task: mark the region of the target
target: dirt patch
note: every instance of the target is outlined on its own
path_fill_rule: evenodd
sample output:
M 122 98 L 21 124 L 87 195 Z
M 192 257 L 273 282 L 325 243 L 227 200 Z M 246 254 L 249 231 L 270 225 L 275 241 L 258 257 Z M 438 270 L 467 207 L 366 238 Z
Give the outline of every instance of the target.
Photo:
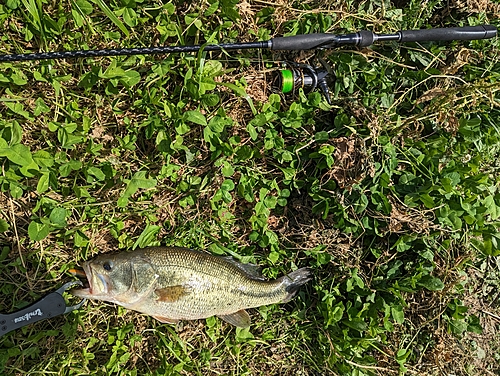
M 408 304 L 405 314 L 405 322 L 387 337 L 389 345 L 383 351 L 392 357 L 379 356 L 379 365 L 395 369 L 394 359 L 398 349 L 403 347 L 412 349 L 412 356 L 405 366 L 409 369 L 409 374 L 432 376 L 444 375 L 467 376 L 474 375 L 491 376 L 500 374 L 500 307 L 498 303 L 498 274 L 500 270 L 500 261 L 492 259 L 470 267 L 464 275 L 455 274 L 449 276 L 447 286 L 450 286 L 447 293 L 437 294 L 423 290 L 405 298 Z M 463 314 L 469 322 L 476 316 L 482 329 L 481 333 L 466 331 L 461 335 L 455 335 L 451 332 L 449 321 L 445 318 L 453 315 L 449 308 L 454 287 L 465 290 L 461 300 L 454 300 L 469 309 Z
M 500 261 L 497 257 L 496 259 L 485 260 L 479 267 L 469 268 L 467 272 L 468 279 L 471 286 L 468 294 L 464 297 L 463 304 L 469 308 L 467 313 L 478 317 L 482 329 L 482 333 L 467 333 L 466 340 L 469 345 L 469 350 L 467 355 L 474 366 L 483 371 L 485 375 L 496 375 L 500 374 L 500 356 L 498 355 L 500 351 L 500 307 L 498 300 L 500 294 L 498 288 L 499 283 L 498 278 L 500 274 Z M 497 360 L 485 364 L 485 359 Z
M 388 223 L 386 231 L 390 233 L 407 233 L 409 229 L 412 233 L 425 234 L 429 234 L 430 230 L 440 230 L 439 226 L 435 225 L 429 217 L 433 215 L 433 210 L 424 211 L 409 207 L 392 196 L 388 197 L 392 209 L 389 216 L 385 216 L 375 217 L 382 219 Z
M 459 10 L 469 13 L 478 13 L 489 12 L 496 13 L 500 12 L 500 5 L 497 1 L 487 0 L 453 0 L 450 4 L 450 8 L 456 8 Z
M 373 175 L 374 169 L 368 159 L 363 141 L 355 135 L 347 137 L 339 137 L 331 141 L 335 147 L 334 154 L 334 164 L 330 170 L 322 178 L 322 182 L 329 181 L 332 177 L 336 181 L 340 188 L 352 190 L 353 185 L 360 183 L 368 174 Z

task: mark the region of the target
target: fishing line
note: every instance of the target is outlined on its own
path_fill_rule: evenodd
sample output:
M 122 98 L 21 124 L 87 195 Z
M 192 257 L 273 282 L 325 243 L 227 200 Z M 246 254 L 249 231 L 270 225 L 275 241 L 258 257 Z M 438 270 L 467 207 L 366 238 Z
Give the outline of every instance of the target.
M 281 73 L 280 80 L 278 86 L 283 94 L 291 93 L 294 87 L 294 76 L 292 71 L 288 69 L 283 69 Z

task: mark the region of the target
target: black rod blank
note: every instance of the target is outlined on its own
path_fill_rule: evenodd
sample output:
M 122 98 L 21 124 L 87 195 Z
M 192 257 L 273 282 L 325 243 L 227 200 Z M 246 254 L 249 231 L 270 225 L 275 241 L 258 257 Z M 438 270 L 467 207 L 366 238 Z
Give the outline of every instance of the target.
M 0 62 L 28 61 L 33 60 L 62 59 L 89 58 L 97 57 L 120 56 L 146 55 L 157 54 L 184 53 L 198 52 L 202 49 L 206 51 L 234 50 L 249 49 L 269 49 L 269 41 L 265 42 L 238 43 L 228 44 L 222 44 L 201 46 L 197 45 L 191 46 L 164 46 L 136 48 L 104 49 L 96 50 L 79 50 L 71 51 L 49 52 L 4 55 L 0 55 Z
M 255 49 L 288 50 L 309 50 L 319 48 L 332 48 L 344 45 L 353 45 L 361 47 L 367 47 L 378 41 L 414 42 L 437 41 L 468 40 L 475 40 L 492 38 L 497 35 L 497 28 L 492 25 L 477 26 L 398 31 L 394 34 L 377 34 L 370 31 L 360 31 L 355 33 L 340 35 L 324 33 L 298 35 L 294 36 L 273 38 L 267 41 L 259 42 L 197 45 L 189 46 L 160 46 L 156 47 L 86 50 L 0 55 L 0 62 L 28 61 L 33 60 L 62 59 L 89 58 L 96 57 L 183 53 L 197 52 L 201 50 L 208 51 Z

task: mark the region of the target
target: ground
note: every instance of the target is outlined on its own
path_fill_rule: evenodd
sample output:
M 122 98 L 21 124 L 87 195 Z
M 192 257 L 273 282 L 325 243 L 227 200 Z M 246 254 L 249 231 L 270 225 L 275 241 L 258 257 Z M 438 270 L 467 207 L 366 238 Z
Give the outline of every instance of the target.
M 0 338 L 0 374 L 241 375 L 495 375 L 500 373 L 499 238 L 500 199 L 499 40 L 399 43 L 389 42 L 363 48 L 353 46 L 319 51 L 270 52 L 257 50 L 0 63 L 0 312 L 15 312 L 75 277 L 67 271 L 98 254 L 158 245 L 190 247 L 260 265 L 271 280 L 305 265 L 314 269 L 314 279 L 289 303 L 250 309 L 251 329 L 237 329 L 216 318 L 169 325 L 111 304 L 90 301 L 80 311 L 30 325 Z M 498 24 L 500 8 L 494 1 L 242 1 L 171 2 L 78 0 L 65 2 L 10 0 L 0 5 L 0 54 L 86 49 L 249 42 L 287 35 L 315 33 L 349 33 L 368 29 L 381 34 L 410 29 Z M 286 60 L 321 67 L 320 57 L 328 68 L 332 105 L 318 92 L 299 89 L 285 96 L 273 85 Z

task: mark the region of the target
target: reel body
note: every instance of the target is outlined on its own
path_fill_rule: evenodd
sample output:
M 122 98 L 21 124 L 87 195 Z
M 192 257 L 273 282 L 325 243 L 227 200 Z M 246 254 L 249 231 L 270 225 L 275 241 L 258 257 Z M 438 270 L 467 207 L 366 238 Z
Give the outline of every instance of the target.
M 333 78 L 333 73 L 327 64 L 320 59 L 322 66 L 316 67 L 306 64 L 301 64 L 293 62 L 285 62 L 286 68 L 277 71 L 273 80 L 273 86 L 280 92 L 284 94 L 290 94 L 295 96 L 296 91 L 302 88 L 305 93 L 310 93 L 319 87 L 328 103 L 331 105 L 331 100 L 329 86 L 329 82 Z

